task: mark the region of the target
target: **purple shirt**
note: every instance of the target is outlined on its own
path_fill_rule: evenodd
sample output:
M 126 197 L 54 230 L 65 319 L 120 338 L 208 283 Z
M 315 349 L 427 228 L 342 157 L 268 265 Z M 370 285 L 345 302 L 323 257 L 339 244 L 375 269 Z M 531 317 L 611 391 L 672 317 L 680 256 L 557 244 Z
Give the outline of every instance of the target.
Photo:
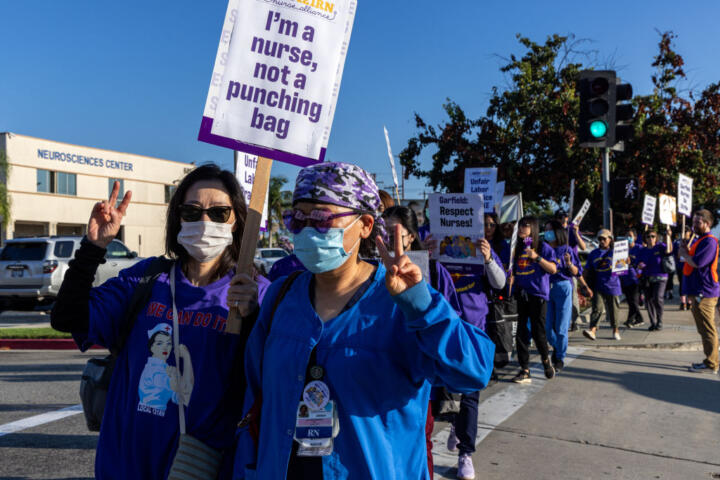
M 635 285 L 639 283 L 638 277 L 640 272 L 637 266 L 639 256 L 641 251 L 643 247 L 635 243 L 629 250 L 629 257 L 630 263 L 628 266 L 628 270 L 626 275 L 620 276 L 621 286 L 628 286 Z
M 597 248 L 590 253 L 587 259 L 585 270 L 594 274 L 594 283 L 593 288 L 606 295 L 618 295 L 622 294 L 620 280 L 618 276 L 612 274 L 612 261 L 613 249 L 603 250 Z
M 643 275 L 650 277 L 663 277 L 667 278 L 668 275 L 662 271 L 662 260 L 665 255 L 667 248 L 666 244 L 662 242 L 658 242 L 653 248 L 645 247 L 641 250 L 639 257 L 639 261 L 645 264 L 643 271 Z
M 537 263 L 529 258 L 528 254 L 524 252 L 517 258 L 513 268 L 515 279 L 515 284 L 530 295 L 549 300 L 550 282 L 550 275 Z M 538 254 L 544 259 L 550 262 L 555 262 L 555 252 L 551 246 L 545 242 L 541 242 Z M 523 248 L 523 242 L 519 238 L 517 248 Z
M 484 269 L 484 265 L 480 265 L 480 273 L 476 274 L 459 274 L 453 275 L 454 281 L 454 285 L 461 307 L 461 318 L 467 322 L 485 331 L 486 319 L 489 310 L 487 294 L 491 288 L 487 281 Z M 492 250 L 491 254 L 494 261 L 501 266 L 500 259 L 496 253 Z
M 554 283 L 562 281 L 570 281 L 573 276 L 569 269 L 572 264 L 578 268 L 578 274 L 574 276 L 582 276 L 583 269 L 576 251 L 570 246 L 562 244 L 555 248 L 555 254 L 556 256 L 555 261 L 558 270 L 557 273 L 550 277 L 550 282 Z M 569 253 L 571 257 L 570 263 L 565 262 L 565 253 Z
M 720 297 L 720 284 L 713 277 L 712 266 L 718 254 L 718 240 L 709 236 L 702 239 L 695 249 L 695 253 L 692 257 L 698 268 L 693 269 L 691 275 L 685 277 L 684 288 L 686 294 L 696 296 L 701 295 L 704 297 L 713 298 Z

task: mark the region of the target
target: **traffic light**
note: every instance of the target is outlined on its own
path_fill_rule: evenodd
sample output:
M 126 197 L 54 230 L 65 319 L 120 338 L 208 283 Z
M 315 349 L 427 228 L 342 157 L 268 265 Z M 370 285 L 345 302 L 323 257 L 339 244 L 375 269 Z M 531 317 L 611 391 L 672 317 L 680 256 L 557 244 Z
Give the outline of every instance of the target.
M 581 147 L 588 148 L 596 147 L 605 148 L 613 147 L 618 141 L 628 139 L 632 132 L 632 127 L 624 122 L 631 119 L 634 113 L 632 105 L 621 103 L 632 98 L 632 87 L 628 84 L 617 85 L 616 71 L 603 71 L 587 70 L 579 73 L 579 78 L 577 88 L 580 95 L 580 109 L 578 135 Z

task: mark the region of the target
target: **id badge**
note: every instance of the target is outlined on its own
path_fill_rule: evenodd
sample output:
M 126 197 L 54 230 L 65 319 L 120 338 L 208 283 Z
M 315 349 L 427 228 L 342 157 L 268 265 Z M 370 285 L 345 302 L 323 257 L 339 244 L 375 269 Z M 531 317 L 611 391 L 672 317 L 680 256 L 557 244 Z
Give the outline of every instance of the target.
M 337 434 L 337 417 L 335 409 L 335 405 L 333 401 L 329 401 L 320 409 L 313 409 L 304 401 L 299 402 L 296 418 L 296 425 L 294 438 L 299 444 L 297 456 L 325 456 L 330 455 L 333 451 L 333 439 Z

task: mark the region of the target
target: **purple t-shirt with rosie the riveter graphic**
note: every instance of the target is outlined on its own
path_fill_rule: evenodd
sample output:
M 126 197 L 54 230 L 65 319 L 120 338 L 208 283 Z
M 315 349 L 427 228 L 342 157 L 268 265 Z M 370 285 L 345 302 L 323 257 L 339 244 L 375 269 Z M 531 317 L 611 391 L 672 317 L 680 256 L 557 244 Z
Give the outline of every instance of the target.
M 712 271 L 713 264 L 718 254 L 718 242 L 716 238 L 709 236 L 697 240 L 700 242 L 695 249 L 695 253 L 692 257 L 698 268 L 693 269 L 691 275 L 684 277 L 684 293 L 688 295 L 692 295 L 696 296 L 701 295 L 708 298 L 713 298 L 720 297 L 720 283 L 716 281 Z
M 178 397 L 172 387 L 176 373 L 173 340 L 172 302 L 168 274 L 161 274 L 153 286 L 149 302 L 138 314 L 125 344 L 118 354 L 109 389 L 96 454 L 95 477 L 101 480 L 115 478 L 148 480 L 166 478 L 177 448 L 179 436 Z M 180 343 L 186 346 L 190 354 L 194 377 L 189 403 L 185 408 L 187 433 L 217 450 L 229 452 L 219 478 L 230 478 L 235 429 L 242 414 L 241 407 L 244 390 L 244 354 L 241 336 L 224 333 L 228 314 L 226 296 L 234 271 L 204 287 L 194 286 L 184 275 L 179 263 L 175 265 L 176 289 Z M 72 332 L 75 340 L 83 351 L 94 343 L 106 347 L 116 344 L 126 322 L 127 308 L 136 286 L 152 259 L 147 259 L 121 271 L 118 276 L 91 290 L 89 297 L 89 328 L 87 332 Z M 258 278 L 260 302 L 269 284 L 265 279 Z
M 587 258 L 585 271 L 593 274 L 595 280 L 592 288 L 606 295 L 620 295 L 622 292 L 619 276 L 612 274 L 612 263 L 613 249 L 603 250 L 598 248 L 592 251 Z
M 513 267 L 514 281 L 514 286 L 526 291 L 528 295 L 539 297 L 549 301 L 550 281 L 550 275 L 537 263 L 528 256 L 524 251 L 524 246 L 522 241 L 518 238 L 518 243 L 516 248 L 523 249 L 523 253 L 517 257 Z M 538 254 L 544 259 L 550 262 L 555 262 L 556 257 L 553 248 L 547 243 L 543 241 L 540 246 Z
M 487 294 L 490 289 L 484 269 L 485 265 L 480 265 L 478 271 L 472 274 L 452 274 L 455 288 L 462 310 L 459 314 L 463 320 L 485 331 L 486 319 L 489 310 Z M 491 251 L 493 260 L 499 265 L 502 265 L 500 259 L 495 251 Z
M 647 277 L 663 277 L 667 278 L 669 274 L 662 272 L 662 260 L 666 253 L 667 248 L 666 244 L 662 242 L 658 242 L 654 247 L 644 247 L 640 252 L 638 259 L 639 263 L 644 263 L 645 265 L 642 270 L 642 274 Z

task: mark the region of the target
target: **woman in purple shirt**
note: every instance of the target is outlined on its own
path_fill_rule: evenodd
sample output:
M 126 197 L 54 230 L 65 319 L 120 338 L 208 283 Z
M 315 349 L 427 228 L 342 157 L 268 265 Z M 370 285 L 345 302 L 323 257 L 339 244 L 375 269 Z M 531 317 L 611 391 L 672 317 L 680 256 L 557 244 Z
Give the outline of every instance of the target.
M 550 360 L 545 330 L 547 303 L 550 297 L 550 276 L 557 272 L 554 249 L 540 239 L 538 218 L 527 215 L 520 220 L 518 228 L 518 242 L 515 250 L 511 284 L 511 288 L 515 293 L 518 304 L 518 325 L 516 337 L 516 346 L 520 372 L 512 379 L 516 383 L 526 384 L 532 382 L 529 371 L 529 345 L 528 318 L 530 321 L 530 328 L 536 347 L 541 355 L 545 376 L 549 379 L 554 377 L 555 370 Z
M 642 274 L 646 277 L 648 284 L 646 292 L 646 302 L 650 324 L 649 331 L 662 330 L 662 319 L 664 307 L 664 296 L 669 275 L 662 270 L 662 262 L 664 257 L 672 254 L 673 250 L 670 227 L 668 227 L 666 234 L 665 243 L 658 241 L 658 233 L 654 230 L 648 230 L 645 235 L 646 241 L 646 246 L 640 253 L 640 264 L 642 268 Z
M 592 300 L 592 310 L 589 329 L 583 330 L 583 335 L 592 340 L 596 340 L 597 326 L 602 315 L 607 311 L 607 318 L 613 330 L 613 339 L 617 340 L 621 339 L 618 326 L 619 304 L 619 297 L 622 292 L 619 277 L 612 273 L 613 239 L 611 232 L 606 229 L 601 229 L 597 236 L 599 247 L 591 252 L 587 259 L 584 273 L 588 283 L 595 291 Z
M 575 249 L 568 244 L 567 230 L 559 221 L 553 220 L 546 223 L 545 228 L 545 239 L 555 250 L 556 257 L 557 273 L 550 277 L 550 299 L 548 303 L 546 326 L 548 343 L 553 347 L 552 362 L 556 371 L 563 369 L 568 343 L 568 332 L 572 315 L 572 297 L 573 285 L 571 279 L 582 274 L 582 267 Z

